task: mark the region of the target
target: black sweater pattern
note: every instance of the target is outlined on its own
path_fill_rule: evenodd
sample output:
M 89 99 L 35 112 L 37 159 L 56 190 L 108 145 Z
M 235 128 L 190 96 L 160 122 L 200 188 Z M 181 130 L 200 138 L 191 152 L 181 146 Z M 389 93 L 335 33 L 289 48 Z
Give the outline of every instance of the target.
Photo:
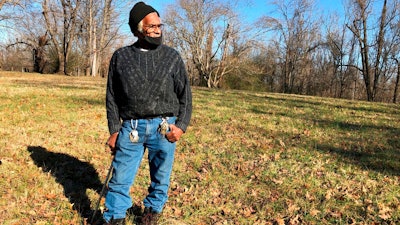
M 110 134 L 118 132 L 121 127 L 121 120 L 149 118 L 164 115 L 170 115 L 177 116 L 176 125 L 185 132 L 190 121 L 192 110 L 192 95 L 184 63 L 178 52 L 172 48 L 165 45 L 161 45 L 154 50 L 143 51 L 132 45 L 118 49 L 113 55 L 110 62 L 107 85 L 106 98 L 106 105 L 108 124 Z

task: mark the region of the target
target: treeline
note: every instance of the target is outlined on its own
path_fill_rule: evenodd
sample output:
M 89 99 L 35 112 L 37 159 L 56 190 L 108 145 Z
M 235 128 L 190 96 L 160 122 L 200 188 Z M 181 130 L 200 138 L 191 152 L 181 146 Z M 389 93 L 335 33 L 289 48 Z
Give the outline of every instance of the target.
M 68 75 L 105 76 L 110 55 L 115 48 L 121 46 L 125 38 L 121 32 L 120 10 L 128 10 L 128 1 L 122 0 L 49 0 L 1 0 L 0 19 L 2 21 L 2 30 L 6 30 L 7 38 L 2 44 L 0 65 L 2 70 L 19 70 L 43 73 L 56 73 Z
M 249 24 L 238 13 L 240 1 L 210 0 L 177 0 L 165 9 L 159 9 L 163 21 L 166 25 L 164 32 L 165 43 L 178 49 L 186 63 L 192 85 L 204 86 L 212 88 L 240 89 L 321 96 L 397 103 L 399 96 L 400 62 L 400 0 L 348 0 L 343 2 L 344 12 L 339 14 L 327 14 L 317 7 L 315 0 L 287 0 L 266 2 L 274 11 L 259 15 L 257 22 Z M 131 35 L 121 32 L 121 25 L 127 23 L 127 15 L 134 2 L 110 0 L 95 1 L 91 0 L 0 0 L 0 17 L 2 29 L 8 33 L 6 40 L 2 42 L 0 65 L 2 70 L 27 70 L 42 73 L 57 73 L 69 75 L 106 76 L 109 58 L 115 49 L 126 44 L 126 40 L 133 40 Z

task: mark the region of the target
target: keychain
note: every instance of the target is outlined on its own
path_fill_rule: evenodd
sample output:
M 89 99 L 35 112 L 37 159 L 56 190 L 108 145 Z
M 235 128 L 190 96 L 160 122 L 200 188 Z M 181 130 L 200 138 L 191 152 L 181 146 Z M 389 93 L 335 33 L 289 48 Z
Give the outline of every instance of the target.
M 167 119 L 163 118 L 162 117 L 162 121 L 159 126 L 159 132 L 163 135 L 165 135 L 167 133 L 169 126 L 168 121 L 167 123 Z
M 136 129 L 138 124 L 138 120 L 136 120 L 136 123 L 134 127 L 131 119 L 132 132 L 131 130 L 130 135 L 130 141 L 134 143 L 137 143 L 139 141 L 139 137 L 138 132 Z

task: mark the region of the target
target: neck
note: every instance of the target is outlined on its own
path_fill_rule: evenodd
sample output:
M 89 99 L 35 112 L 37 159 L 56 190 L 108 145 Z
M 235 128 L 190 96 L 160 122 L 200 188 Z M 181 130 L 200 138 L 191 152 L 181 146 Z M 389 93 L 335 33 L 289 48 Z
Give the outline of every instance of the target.
M 138 39 L 138 40 L 135 44 L 136 47 L 147 50 L 152 50 L 156 49 L 159 45 L 152 44 L 143 39 Z
M 142 39 L 140 39 L 134 44 L 138 47 L 142 49 L 150 50 L 153 49 L 154 49 L 158 46 L 153 46 L 148 43 Z

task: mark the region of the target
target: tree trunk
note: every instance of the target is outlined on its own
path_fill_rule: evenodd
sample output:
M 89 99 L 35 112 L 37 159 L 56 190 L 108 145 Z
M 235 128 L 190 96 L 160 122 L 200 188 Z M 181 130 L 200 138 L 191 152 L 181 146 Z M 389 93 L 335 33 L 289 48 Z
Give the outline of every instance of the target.
M 111 8 L 112 0 L 104 0 L 104 5 L 102 19 L 102 24 L 100 33 L 99 38 L 99 44 L 97 49 L 96 50 L 96 57 L 97 67 L 100 68 L 101 63 L 103 59 L 103 54 L 102 54 L 107 46 L 106 43 L 106 35 L 110 32 L 111 14 Z M 97 74 L 97 70 L 96 73 L 94 76 L 98 75 Z
M 61 0 L 61 3 L 63 7 L 64 26 L 63 43 L 63 56 L 64 54 L 63 60 L 64 74 L 67 75 L 68 73 L 67 69 L 68 65 L 69 56 L 72 48 L 72 45 L 76 37 L 76 30 L 75 32 L 76 26 L 77 12 L 80 6 L 80 1 L 82 0 L 76 0 L 75 4 L 75 8 L 73 5 L 70 0 Z
M 88 4 L 86 7 L 87 12 L 88 16 L 86 21 L 87 25 L 86 38 L 87 43 L 86 44 L 86 59 L 87 59 L 85 67 L 85 74 L 86 76 L 90 76 L 92 74 L 91 67 L 93 59 L 92 55 L 93 49 L 93 35 L 95 35 L 93 32 L 94 25 L 93 11 L 94 7 L 93 4 L 93 0 L 89 0 Z
M 68 74 L 67 68 L 68 64 L 69 55 L 72 48 L 72 45 L 76 36 L 76 26 L 77 12 L 80 6 L 80 0 L 76 0 L 74 5 L 70 0 L 60 0 L 62 9 L 62 16 L 63 30 L 59 33 L 58 28 L 56 21 L 61 18 L 54 13 L 58 10 L 53 9 L 49 10 L 49 6 L 48 0 L 44 0 L 42 3 L 43 13 L 45 19 L 46 27 L 51 37 L 52 42 L 57 54 L 59 64 L 57 72 L 63 74 Z M 58 36 L 59 38 L 61 33 L 61 44 L 58 40 Z
M 50 11 L 48 7 L 48 0 L 45 0 L 42 2 L 43 14 L 45 20 L 47 31 L 49 32 L 54 49 L 55 49 L 59 64 L 58 69 L 56 72 L 60 73 L 64 73 L 63 69 L 64 67 L 62 64 L 64 60 L 63 59 L 62 48 L 57 38 L 57 32 L 58 34 L 57 25 L 51 21 L 56 21 L 53 14 L 53 20 L 51 18 Z
M 38 46 L 33 51 L 34 64 L 34 68 L 33 72 L 42 73 L 43 73 L 46 62 L 45 55 L 45 46 L 46 46 L 48 42 L 47 35 L 47 31 L 46 34 L 43 35 L 38 38 Z
M 399 87 L 400 79 L 400 64 L 398 60 L 396 60 L 397 66 L 397 75 L 395 83 L 394 92 L 393 99 L 393 103 L 397 103 L 397 99 Z
M 93 33 L 93 39 L 91 44 L 93 45 L 92 50 L 93 50 L 92 61 L 91 68 L 91 72 L 93 77 L 97 76 L 97 59 L 98 51 L 96 47 L 97 42 L 96 33 L 96 27 L 97 25 L 95 21 L 94 20 Z

